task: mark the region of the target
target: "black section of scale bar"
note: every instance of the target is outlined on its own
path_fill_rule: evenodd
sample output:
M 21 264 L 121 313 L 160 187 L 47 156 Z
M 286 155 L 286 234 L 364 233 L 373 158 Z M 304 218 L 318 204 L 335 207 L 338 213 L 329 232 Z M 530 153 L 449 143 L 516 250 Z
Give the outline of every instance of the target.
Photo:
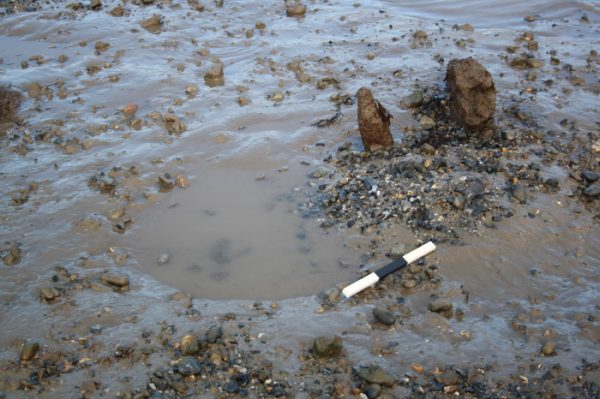
M 376 271 L 375 272 L 376 275 L 381 279 L 387 275 L 407 265 L 406 259 L 402 258 L 392 262 L 380 269 Z

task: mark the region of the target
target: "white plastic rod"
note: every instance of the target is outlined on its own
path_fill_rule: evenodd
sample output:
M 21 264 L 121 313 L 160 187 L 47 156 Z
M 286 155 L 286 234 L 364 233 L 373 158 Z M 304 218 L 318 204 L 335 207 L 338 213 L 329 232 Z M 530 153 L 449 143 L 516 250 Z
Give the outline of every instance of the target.
M 397 270 L 421 258 L 434 251 L 437 248 L 433 242 L 427 242 L 427 243 L 412 251 L 405 255 L 400 259 L 395 261 L 351 284 L 342 290 L 343 295 L 347 298 L 349 298 L 359 292 L 377 283 L 380 279 Z

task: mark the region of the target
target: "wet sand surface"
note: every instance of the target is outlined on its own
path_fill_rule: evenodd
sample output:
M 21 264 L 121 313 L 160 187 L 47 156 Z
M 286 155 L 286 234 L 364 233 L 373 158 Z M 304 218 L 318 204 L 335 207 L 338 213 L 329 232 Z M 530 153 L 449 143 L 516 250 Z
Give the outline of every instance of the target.
M 0 4 L 0 85 L 23 93 L 19 108 L 0 117 L 0 256 L 0 397 L 455 397 L 597 397 L 600 365 L 600 194 L 599 78 L 600 10 L 596 3 L 583 1 L 481 2 L 312 1 L 299 8 L 283 2 L 107 1 Z M 445 123 L 440 116 L 446 67 L 451 58 L 475 57 L 492 73 L 497 91 L 494 138 L 435 140 Z M 354 93 L 367 86 L 392 115 L 395 150 L 365 154 L 359 136 Z M 340 288 L 388 261 L 395 252 L 409 250 L 430 239 L 437 241 L 437 252 L 349 300 L 340 299 Z M 483 189 L 458 207 L 456 184 L 481 182 Z M 425 99 L 407 108 L 405 98 L 418 90 Z M 323 348 L 314 339 L 341 337 Z

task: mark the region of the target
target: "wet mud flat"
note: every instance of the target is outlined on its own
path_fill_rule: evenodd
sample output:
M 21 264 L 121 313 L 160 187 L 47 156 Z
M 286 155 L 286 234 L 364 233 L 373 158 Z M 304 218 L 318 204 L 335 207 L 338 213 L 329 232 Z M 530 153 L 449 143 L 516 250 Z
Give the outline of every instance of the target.
M 2 3 L 1 121 L 0 154 L 2 162 L 0 321 L 0 397 L 316 397 L 572 397 L 591 398 L 600 396 L 600 283 L 598 57 L 595 48 L 600 40 L 597 6 L 584 2 L 491 3 L 485 13 L 470 3 L 328 2 L 284 3 L 131 1 L 94 1 L 82 3 Z M 498 94 L 493 125 L 477 136 L 462 130 L 450 118 L 444 75 L 451 58 L 476 57 L 492 73 Z M 390 113 L 394 147 L 366 152 L 358 135 L 355 92 L 367 86 Z M 438 243 L 438 251 L 347 301 L 339 292 L 348 283 L 429 239 Z

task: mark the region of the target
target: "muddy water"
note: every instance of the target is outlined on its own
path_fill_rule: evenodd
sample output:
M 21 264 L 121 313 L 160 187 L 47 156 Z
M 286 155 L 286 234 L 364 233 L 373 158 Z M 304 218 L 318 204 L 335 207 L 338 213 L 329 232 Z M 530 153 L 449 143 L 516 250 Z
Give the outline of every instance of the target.
M 563 64 L 571 64 L 587 83 L 597 82 L 597 76 L 585 69 L 585 57 L 600 41 L 598 6 L 592 2 L 570 1 L 497 2 L 458 1 L 396 2 L 310 2 L 305 18 L 287 18 L 282 2 L 227 1 L 222 9 L 208 3 L 201 14 L 184 3 L 168 2 L 146 7 L 126 4 L 126 15 L 117 19 L 107 13 L 118 2 L 104 1 L 102 11 L 71 11 L 62 3 L 53 3 L 36 12 L 3 16 L 0 26 L 0 81 L 26 93 L 33 82 L 51 90 L 29 96 L 18 114 L 26 122 L 0 139 L 2 191 L 0 239 L 20 243 L 23 253 L 20 264 L 0 268 L 2 360 L 15 358 L 17 340 L 25 335 L 51 346 L 64 346 L 100 322 L 106 329 L 98 341 L 112 348 L 115 340 L 136 341 L 130 327 L 154 328 L 161 319 L 191 330 L 195 322 L 179 316 L 167 297 L 175 290 L 189 291 L 196 299 L 194 305 L 208 322 L 230 311 L 255 320 L 253 334 L 267 333 L 265 351 L 281 368 L 297 369 L 297 363 L 281 357 L 276 348 L 292 346 L 296 356 L 313 336 L 331 333 L 343 334 L 349 358 L 358 364 L 377 360 L 391 372 L 401 376 L 410 363 L 494 363 L 500 373 L 510 373 L 516 358 L 532 356 L 549 336 L 559 344 L 561 364 L 574 370 L 583 353 L 599 358 L 597 314 L 600 252 L 600 231 L 589 212 L 572 195 L 568 172 L 560 166 L 543 172 L 561 180 L 561 192 L 552 198 L 541 194 L 525 207 L 517 206 L 514 218 L 495 229 L 464 236 L 464 247 L 441 246 L 431 261 L 439 263 L 444 282 L 439 294 L 466 310 L 464 321 L 447 320 L 426 311 L 431 293 L 404 293 L 414 315 L 400 328 L 389 331 L 372 327 L 371 303 L 366 302 L 323 313 L 314 293 L 360 276 L 359 267 L 381 264 L 393 243 L 417 244 L 402 224 L 382 229 L 384 247 L 363 266 L 371 238 L 318 227 L 319 221 L 297 210 L 306 193 L 331 180 L 327 177 L 308 179 L 306 175 L 347 139 L 359 147 L 354 106 L 342 105 L 343 120 L 323 130 L 311 125 L 336 113 L 336 106 L 329 97 L 369 86 L 394 116 L 391 130 L 398 141 L 416 124 L 409 112 L 400 108 L 398 100 L 416 87 L 442 83 L 445 66 L 438 61 L 474 55 L 493 73 L 498 91 L 499 124 L 505 109 L 515 103 L 534 116 L 539 129 L 560 130 L 563 118 L 575 119 L 577 128 L 567 134 L 574 139 L 598 127 L 598 94 L 574 86 L 546 62 L 554 49 Z M 83 286 L 64 294 L 57 304 L 40 303 L 38 289 L 49 285 L 57 264 L 94 282 L 103 270 L 128 275 L 132 291 L 124 294 L 98 292 Z M 519 72 L 507 67 L 504 49 L 526 30 L 534 31 L 545 63 L 537 80 L 554 79 L 554 84 L 528 97 Z M 284 299 L 275 318 L 255 316 L 246 299 Z M 88 184 L 90 177 L 112 171 L 118 182 L 115 195 L 100 193 Z M 162 173 L 187 176 L 191 186 L 162 193 L 156 179 Z M 202 77 L 218 58 L 224 65 L 225 86 L 207 87 Z M 188 128 L 179 135 L 169 135 L 159 116 L 172 111 Z M 144 31 L 138 22 L 156 13 L 165 18 L 161 34 Z M 135 102 L 141 123 L 135 130 L 119 109 Z M 33 184 L 38 184 L 23 205 L 12 204 L 15 192 Z M 105 385 L 130 386 L 115 371 L 105 371 Z M 74 372 L 56 392 L 68 394 L 83 376 Z M 525 338 L 510 325 L 515 318 L 534 327 Z M 296 60 L 309 78 L 304 84 L 286 64 Z M 411 34 L 419 28 L 429 33 L 426 42 L 415 42 Z M 320 90 L 314 86 L 322 78 L 334 78 L 339 82 Z M 97 53 L 93 47 L 98 40 L 111 44 L 108 50 Z M 114 223 L 129 220 L 124 234 L 113 231 Z M 123 373 L 133 378 L 147 371 L 134 367 Z M 65 141 L 77 139 L 74 152 L 60 147 Z M 451 29 L 463 23 L 473 24 L 474 32 Z M 48 142 L 36 142 L 36 135 L 55 132 Z M 384 358 L 376 356 L 382 347 L 396 348 Z M 195 97 L 185 94 L 190 85 L 198 88 Z M 522 20 L 527 15 L 539 16 L 533 24 Z M 167 264 L 157 264 L 163 254 L 170 255 Z M 124 214 L 115 221 L 110 216 L 121 209 Z M 557 358 L 541 359 L 548 365 Z M 250 101 L 240 106 L 240 96 Z

